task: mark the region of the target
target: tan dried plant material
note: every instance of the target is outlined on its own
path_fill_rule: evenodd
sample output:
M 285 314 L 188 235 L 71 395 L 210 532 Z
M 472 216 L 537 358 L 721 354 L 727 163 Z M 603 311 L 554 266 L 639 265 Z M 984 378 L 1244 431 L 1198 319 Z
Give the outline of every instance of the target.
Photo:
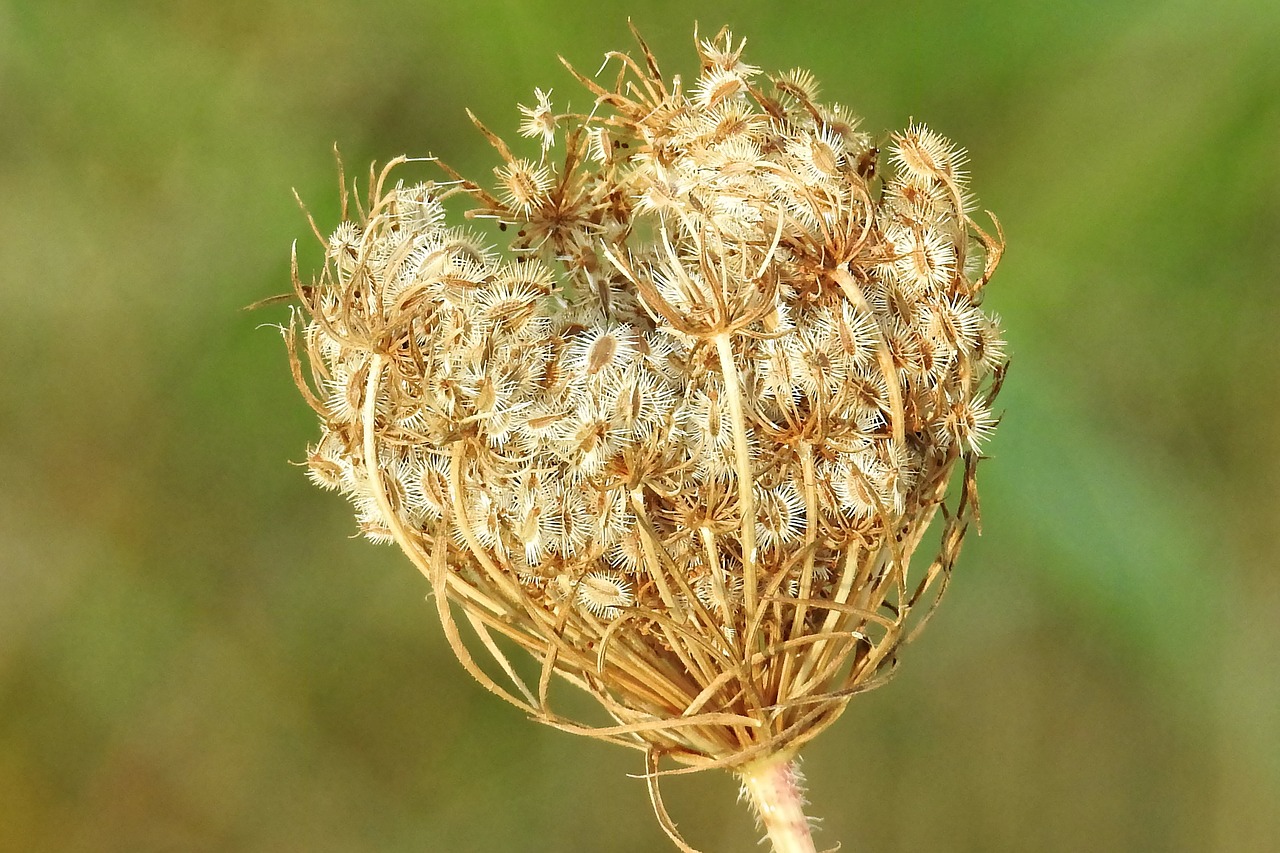
M 307 317 L 291 336 L 294 374 L 323 428 L 307 457 L 314 481 L 348 496 L 365 536 L 398 544 L 431 583 L 449 642 L 479 683 L 542 722 L 645 751 L 655 773 L 660 759 L 741 773 L 788 758 L 838 717 L 852 696 L 883 683 L 945 584 L 976 509 L 975 466 L 997 420 L 991 407 L 1006 366 L 999 320 L 979 307 L 1003 245 L 974 222 L 961 149 L 922 125 L 893 136 L 885 158 L 845 107 L 818 101 L 814 77 L 798 68 L 770 78 L 741 60 L 742 44 L 723 32 L 698 44 L 702 72 L 691 82 L 665 78 L 642 40 L 639 58 L 610 54 L 615 76 L 603 83 L 569 69 L 589 93 L 586 110 L 559 112 L 548 89 L 521 111 L 520 134 L 539 139 L 540 155 L 523 158 L 476 121 L 499 158 L 490 190 L 447 169 L 438 183 L 391 183 L 397 160 L 370 178 L 367 202 L 351 208 L 344 188 L 343 221 L 323 243 L 327 261 L 315 280 L 294 282 Z M 550 695 L 557 677 L 593 695 L 616 725 L 595 728 L 559 715 Z M 445 216 L 444 201 L 468 201 L 470 217 L 495 220 L 512 240 L 501 252 Z M 523 648 L 541 667 L 535 682 L 506 654 Z M 916 554 L 935 515 L 942 527 L 936 551 Z

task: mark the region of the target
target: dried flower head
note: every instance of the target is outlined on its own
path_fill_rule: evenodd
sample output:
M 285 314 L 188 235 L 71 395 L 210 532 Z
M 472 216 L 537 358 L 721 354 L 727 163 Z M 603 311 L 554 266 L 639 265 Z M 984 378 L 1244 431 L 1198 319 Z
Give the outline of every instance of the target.
M 393 163 L 370 179 L 368 204 L 333 230 L 318 279 L 295 287 L 308 315 L 294 367 L 299 385 L 321 419 L 322 435 L 307 457 L 314 481 L 351 499 L 362 531 L 374 541 L 395 541 L 432 583 L 450 642 L 462 663 L 484 686 L 547 724 L 617 742 L 697 768 L 750 769 L 790 755 L 838 717 L 851 697 L 883 682 L 946 581 L 976 506 L 975 465 L 996 421 L 991 408 L 1006 366 L 998 322 L 979 307 L 1003 246 L 973 221 L 960 148 L 919 124 L 894 137 L 884 170 L 877 150 L 845 107 L 820 103 L 812 74 L 794 69 L 767 81 L 741 59 L 744 44 L 723 33 L 697 42 L 702 72 L 687 92 L 664 76 L 642 40 L 640 60 L 616 53 L 618 77 L 608 86 L 573 72 L 595 100 L 589 112 L 556 114 L 542 89 L 522 112 L 521 134 L 542 143 L 538 161 L 521 158 L 481 125 L 500 158 L 493 191 L 455 174 L 441 184 L 388 185 Z M 553 674 L 594 696 L 617 725 L 593 728 L 562 717 L 552 707 Z M 466 197 L 473 217 L 496 220 L 514 237 L 503 257 L 470 233 L 445 223 L 443 202 Z M 925 565 L 911 565 L 926 528 L 941 513 L 941 544 Z M 498 667 L 482 667 L 460 637 L 459 613 Z M 534 656 L 542 675 L 527 683 L 507 655 L 516 646 Z M 957 469 L 964 471 L 950 508 L 947 491 Z M 545 159 L 561 139 L 563 160 Z

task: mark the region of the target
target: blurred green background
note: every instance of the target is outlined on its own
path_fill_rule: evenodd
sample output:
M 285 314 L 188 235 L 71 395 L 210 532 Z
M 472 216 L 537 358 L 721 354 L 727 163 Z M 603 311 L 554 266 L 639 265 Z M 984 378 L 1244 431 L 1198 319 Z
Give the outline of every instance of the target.
M 554 58 L 558 52 L 591 73 L 607 49 L 630 49 L 629 14 L 671 71 L 693 71 L 692 23 L 711 33 L 725 22 L 749 38 L 748 60 L 771 71 L 806 65 L 875 132 L 922 119 L 971 149 L 975 192 L 1006 226 L 1009 251 L 987 301 L 1005 317 L 1015 363 L 1001 400 L 1006 415 L 982 474 L 984 537 L 971 537 L 944 605 L 889 687 L 856 700 L 840 723 L 807 750 L 813 813 L 824 818 L 818 842 L 852 851 L 1280 851 L 1280 344 L 1280 3 L 940 2 L 747 3 L 391 2 L 56 3 L 0 2 L 0 849 L 19 851 L 668 851 L 649 809 L 636 754 L 533 725 L 474 685 L 447 651 L 422 579 L 395 550 L 358 541 L 346 503 L 312 488 L 295 465 L 317 428 L 290 381 L 276 323 L 287 308 L 240 309 L 287 288 L 289 243 L 309 233 L 289 191 L 295 186 L 326 228 L 337 222 L 332 143 L 355 170 L 398 154 L 438 154 L 467 173 L 486 175 L 495 161 L 462 112 L 465 105 L 507 136 L 536 84 L 581 108 L 589 101 Z M 757 835 L 724 774 L 670 780 L 667 801 L 692 844 L 708 851 L 754 850 Z

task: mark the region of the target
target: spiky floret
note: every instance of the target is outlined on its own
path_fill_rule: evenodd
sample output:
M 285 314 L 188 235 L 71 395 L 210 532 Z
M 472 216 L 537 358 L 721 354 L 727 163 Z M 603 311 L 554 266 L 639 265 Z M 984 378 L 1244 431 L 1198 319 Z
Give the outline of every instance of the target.
M 876 149 L 846 108 L 820 102 L 813 75 L 793 69 L 761 87 L 738 42 L 724 33 L 698 43 L 702 72 L 688 90 L 659 76 L 655 58 L 612 55 L 623 67 L 610 88 L 579 76 L 597 102 L 590 114 L 555 114 L 547 90 L 522 110 L 521 134 L 541 143 L 538 159 L 521 158 L 481 126 L 500 159 L 492 192 L 448 170 L 448 183 L 390 184 L 390 167 L 371 177 L 368 199 L 324 240 L 325 266 L 314 282 L 296 287 L 308 315 L 294 374 L 322 422 L 322 438 L 307 453 L 311 479 L 350 498 L 365 536 L 398 543 L 432 582 L 458 656 L 485 685 L 548 724 L 586 731 L 551 709 L 549 676 L 526 685 L 490 635 L 504 635 L 568 681 L 596 696 L 619 724 L 595 735 L 700 767 L 739 767 L 795 750 L 838 716 L 851 695 L 882 682 L 929 592 L 949 572 L 975 504 L 973 468 L 996 423 L 991 405 L 1007 364 L 998 320 L 980 306 L 1003 246 L 973 222 L 961 149 L 919 124 L 893 138 L 889 174 L 877 174 Z M 446 223 L 445 202 L 463 197 L 512 236 L 503 253 Z M 958 503 L 947 511 L 933 564 L 922 572 L 910 562 L 958 467 L 963 467 Z M 453 625 L 455 609 L 465 614 L 511 687 L 477 666 Z
M 550 100 L 551 90 L 544 91 L 535 87 L 535 107 L 518 106 L 523 118 L 519 130 L 521 136 L 539 138 L 544 153 L 553 145 L 556 137 L 557 121 Z
M 524 159 L 516 159 L 497 169 L 496 173 L 502 184 L 502 199 L 515 210 L 527 215 L 532 209 L 545 203 L 548 199 L 548 193 L 553 185 L 551 173 L 546 166 Z
M 893 160 L 909 177 L 930 180 L 962 180 L 965 176 L 960 170 L 968 158 L 964 150 L 934 131 L 920 124 L 912 124 L 907 131 L 897 136 Z
M 615 572 L 603 571 L 594 571 L 586 574 L 578 583 L 576 599 L 577 603 L 586 610 L 596 616 L 608 620 L 616 619 L 620 614 L 622 608 L 630 606 L 635 600 L 630 584 L 623 575 Z

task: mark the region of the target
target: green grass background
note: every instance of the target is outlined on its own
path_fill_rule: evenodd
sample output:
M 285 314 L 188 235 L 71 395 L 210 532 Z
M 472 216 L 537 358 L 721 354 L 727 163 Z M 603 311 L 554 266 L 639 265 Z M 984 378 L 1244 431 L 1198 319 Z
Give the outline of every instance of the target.
M 608 49 L 631 49 L 625 21 L 630 14 L 670 70 L 693 72 L 692 27 L 730 25 L 749 38 L 748 59 L 770 71 L 806 65 L 875 132 L 921 118 L 971 149 L 975 192 L 1005 223 L 1009 249 L 987 303 L 1005 317 L 1015 364 L 1000 402 L 1006 413 L 982 474 L 984 537 L 969 540 L 946 602 L 889 687 L 855 700 L 839 724 L 807 749 L 813 813 L 824 817 L 819 842 L 853 851 L 1271 851 L 1280 849 L 1280 272 L 1280 6 L 1273 2 L 941 2 L 742 3 L 394 2 L 0 2 L 0 851 L 666 851 L 632 753 L 533 725 L 474 685 L 448 653 L 423 581 L 397 552 L 355 539 L 347 505 L 310 487 L 296 466 L 317 427 L 292 387 L 275 323 L 285 308 L 240 309 L 287 288 L 289 242 L 309 233 L 289 191 L 295 186 L 327 228 L 336 222 L 333 142 L 357 171 L 373 159 L 433 153 L 476 175 L 495 163 L 462 111 L 466 105 L 507 136 L 536 84 L 581 107 L 588 100 L 554 58 L 559 52 L 590 73 Z M 666 797 L 691 842 L 709 852 L 759 849 L 727 775 L 672 779 Z

